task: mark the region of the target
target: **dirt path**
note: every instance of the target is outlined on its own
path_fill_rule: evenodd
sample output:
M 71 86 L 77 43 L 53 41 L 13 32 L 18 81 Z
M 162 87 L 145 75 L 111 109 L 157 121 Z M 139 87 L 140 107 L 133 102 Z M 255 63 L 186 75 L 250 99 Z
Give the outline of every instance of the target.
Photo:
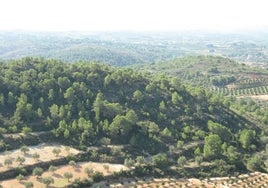
M 250 97 L 252 98 L 261 100 L 265 100 L 268 101 L 268 95 L 254 95 Z
M 268 101 L 268 95 L 250 95 L 246 96 L 247 95 L 243 96 L 236 97 L 238 98 L 250 98 L 260 100 Z

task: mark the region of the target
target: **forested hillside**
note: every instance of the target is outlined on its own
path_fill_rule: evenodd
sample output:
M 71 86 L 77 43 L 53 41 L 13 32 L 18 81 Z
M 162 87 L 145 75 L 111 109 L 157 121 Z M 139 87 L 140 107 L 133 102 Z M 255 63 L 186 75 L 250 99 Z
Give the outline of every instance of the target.
M 262 161 L 266 161 L 266 155 L 262 154 L 265 146 L 265 133 L 259 129 L 260 125 L 256 126 L 254 116 L 250 118 L 237 114 L 229 108 L 231 100 L 205 91 L 199 88 L 185 87 L 178 78 L 133 71 L 132 69 L 119 69 L 96 63 L 76 63 L 66 64 L 58 61 L 32 58 L 23 59 L 0 64 L 0 130 L 2 137 L 8 133 L 51 131 L 56 141 L 70 144 L 82 149 L 92 146 L 106 144 L 128 144 L 132 147 L 138 149 L 136 155 L 132 152 L 130 156 L 144 155 L 148 152 L 156 158 L 155 164 L 164 167 L 171 165 L 176 161 L 184 163 L 197 161 L 199 165 L 204 161 L 209 162 L 208 173 L 225 174 L 231 172 L 237 172 L 245 170 L 264 170 L 265 166 Z M 5 143 L 3 138 L 0 145 L 1 150 L 10 149 L 9 145 Z M 195 173 L 204 173 L 201 167 L 197 169 Z
M 196 86 L 202 87 L 210 90 L 215 91 L 224 95 L 242 96 L 246 95 L 267 94 L 268 92 L 268 83 L 267 85 L 268 72 L 266 69 L 258 67 L 252 67 L 242 63 L 239 63 L 230 59 L 219 56 L 187 56 L 189 57 L 180 58 L 168 61 L 164 61 L 145 65 L 134 65 L 135 69 L 139 71 L 145 70 L 154 73 L 162 73 L 166 75 L 178 77 L 183 82 L 191 85 Z

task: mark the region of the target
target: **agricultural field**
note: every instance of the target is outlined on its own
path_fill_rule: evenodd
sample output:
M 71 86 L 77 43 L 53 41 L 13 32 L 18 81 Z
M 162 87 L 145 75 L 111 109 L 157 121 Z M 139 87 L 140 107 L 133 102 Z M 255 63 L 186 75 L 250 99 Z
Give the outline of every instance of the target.
M 188 179 L 178 178 L 180 179 L 174 178 L 154 178 L 132 179 L 123 179 L 119 182 L 110 183 L 110 187 L 122 188 L 125 187 L 149 188 L 156 187 L 162 188 L 167 187 L 174 187 L 194 188 L 198 187 L 215 188 L 226 188 L 230 187 L 234 188 L 245 187 L 263 187 L 263 188 L 268 186 L 268 175 L 263 173 L 258 172 L 254 172 L 249 174 L 243 174 L 236 177 L 218 177 L 207 179 L 200 179 L 192 178 Z M 99 186 L 103 187 L 107 187 L 105 182 L 101 182 L 94 185 L 95 187 Z
M 66 157 L 69 155 L 76 155 L 80 153 L 81 152 L 73 148 L 61 145 L 56 144 L 52 145 L 48 144 L 39 144 L 41 145 L 33 146 L 29 146 L 22 147 L 19 149 L 4 152 L 0 153 L 0 172 L 3 172 L 10 169 L 18 167 L 23 167 L 29 165 L 33 165 L 41 162 L 45 162 Z
M 53 179 L 53 183 L 50 184 L 51 187 L 64 187 L 70 184 L 76 179 L 80 179 L 82 180 L 87 178 L 93 176 L 93 174 L 99 172 L 100 174 L 105 176 L 113 174 L 115 172 L 122 170 L 127 170 L 128 168 L 123 165 L 117 164 L 98 163 L 92 162 L 84 162 L 82 163 L 77 163 L 74 165 L 69 165 L 57 166 L 57 167 L 54 172 L 49 170 L 42 173 L 42 175 L 38 176 L 30 175 L 32 176 L 25 176 L 22 180 L 16 179 L 6 180 L 1 182 L 0 185 L 1 185 L 5 188 L 23 188 L 26 186 L 27 182 L 32 182 L 34 187 L 42 188 L 46 188 L 46 184 L 44 184 L 42 180 L 48 177 L 54 178 Z M 68 172 L 71 174 L 69 177 L 65 174 Z M 88 171 L 85 169 L 89 169 Z
M 24 146 L 19 149 L 3 152 L 0 155 L 0 173 L 5 173 L 6 171 L 13 170 L 18 168 L 25 169 L 32 165 L 37 166 L 32 170 L 32 174 L 24 175 L 20 174 L 15 178 L 10 179 L 8 178 L 2 181 L 0 181 L 0 185 L 5 188 L 17 188 L 30 186 L 27 184 L 31 184 L 35 187 L 42 188 L 48 185 L 44 183 L 44 179 L 52 178 L 52 182 L 48 183 L 53 187 L 64 187 L 70 184 L 76 179 L 83 180 L 91 177 L 97 174 L 102 178 L 105 176 L 110 175 L 116 172 L 124 170 L 128 170 L 128 168 L 123 165 L 119 164 L 99 163 L 93 162 L 76 162 L 73 160 L 69 160 L 69 163 L 62 165 L 54 165 L 54 160 L 66 159 L 70 156 L 76 156 L 82 152 L 71 147 L 66 146 L 57 144 L 40 144 L 36 146 Z M 51 162 L 50 168 L 43 168 L 39 167 L 41 163 L 45 162 Z
M 244 80 L 240 80 L 227 85 L 223 87 L 211 87 L 211 90 L 227 96 L 233 96 L 237 97 L 242 96 L 250 96 L 267 95 L 268 93 L 268 82 L 267 78 L 263 78 L 259 77 L 261 78 L 248 78 Z

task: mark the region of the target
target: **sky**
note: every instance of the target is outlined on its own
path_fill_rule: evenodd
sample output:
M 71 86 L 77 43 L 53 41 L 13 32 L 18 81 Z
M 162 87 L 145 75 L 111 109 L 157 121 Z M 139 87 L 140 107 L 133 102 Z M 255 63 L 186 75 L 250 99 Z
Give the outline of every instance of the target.
M 28 30 L 51 31 L 104 31 L 125 30 L 130 31 L 183 30 L 201 29 L 210 30 L 232 30 L 261 28 L 264 27 L 268 28 L 268 12 L 267 10 L 268 0 L 0 0 L 0 30 Z

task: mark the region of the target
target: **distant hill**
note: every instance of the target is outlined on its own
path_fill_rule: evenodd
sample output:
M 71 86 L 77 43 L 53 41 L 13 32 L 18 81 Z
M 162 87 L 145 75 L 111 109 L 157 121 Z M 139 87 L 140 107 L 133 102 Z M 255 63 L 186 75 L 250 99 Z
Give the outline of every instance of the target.
M 187 56 L 189 57 L 180 58 L 168 61 L 164 61 L 143 65 L 138 65 L 134 66 L 137 70 L 141 71 L 145 70 L 154 73 L 160 73 L 164 74 L 168 76 L 173 76 L 177 77 L 182 81 L 189 84 L 196 86 L 200 86 L 204 88 L 216 91 L 221 92 L 226 95 L 249 95 L 264 94 L 268 94 L 268 71 L 265 69 L 256 67 L 252 67 L 242 63 L 239 63 L 231 59 L 219 56 Z M 254 92 L 249 91 L 254 89 Z
M 171 60 L 179 57 L 183 57 L 191 55 L 211 55 L 216 56 L 218 55 L 230 58 L 237 61 L 250 63 L 257 66 L 267 67 L 267 48 L 268 42 L 266 33 L 254 33 L 250 32 L 244 33 L 217 33 L 196 31 L 188 32 L 96 32 L 41 32 L 19 31 L 0 31 L 0 59 L 4 60 L 15 59 L 19 59 L 27 56 L 59 59 L 65 62 L 90 61 L 97 61 L 110 64 L 110 65 L 123 66 L 137 64 L 143 64 Z
M 156 61 L 181 56 L 184 52 L 180 51 L 180 46 L 176 44 L 169 44 L 170 39 L 165 37 L 158 34 L 154 35 L 146 34 L 137 34 L 120 32 L 108 33 L 110 32 L 94 33 L 68 32 L 59 33 L 33 32 L 0 32 L 0 59 L 6 60 L 13 59 L 19 59 L 23 57 L 29 56 L 59 59 L 65 62 L 90 61 L 97 61 L 113 65 L 122 66 L 133 64 L 152 62 Z

